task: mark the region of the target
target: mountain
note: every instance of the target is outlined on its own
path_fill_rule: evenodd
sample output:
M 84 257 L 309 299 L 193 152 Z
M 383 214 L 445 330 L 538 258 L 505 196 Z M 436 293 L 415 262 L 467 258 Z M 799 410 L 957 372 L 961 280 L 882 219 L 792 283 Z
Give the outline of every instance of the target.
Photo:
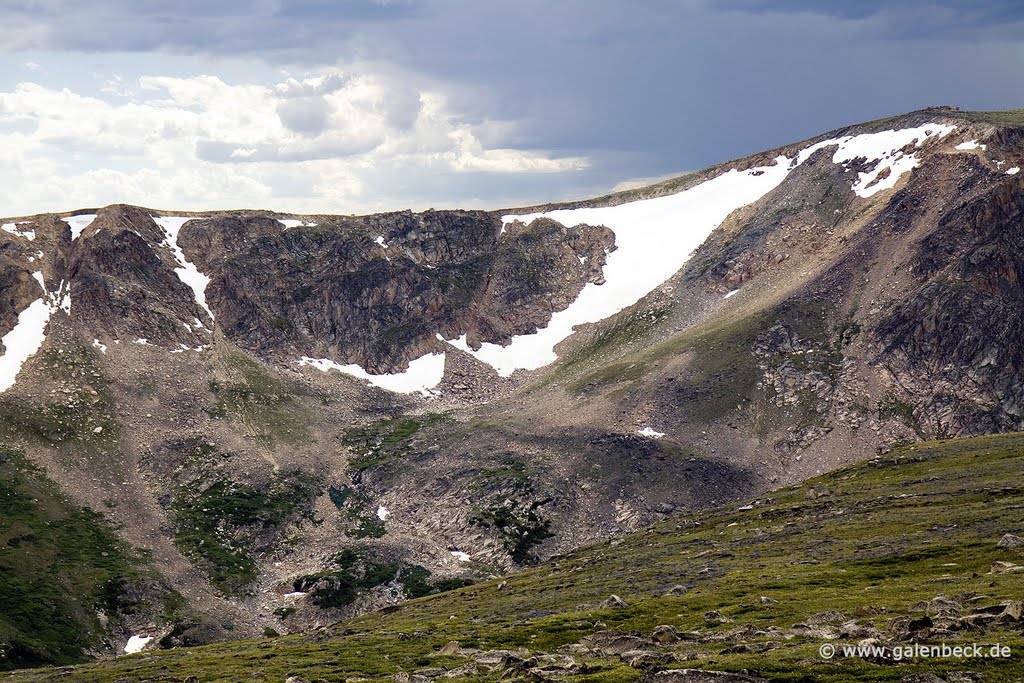
M 400 212 L 367 216 L 300 216 L 253 210 L 192 213 L 123 206 L 2 219 L 1 377 L 5 464 L 23 476 L 7 495 L 22 521 L 0 518 L 3 600 L 15 605 L 46 594 L 64 634 L 34 635 L 33 614 L 0 613 L 0 668 L 73 661 L 140 648 L 170 647 L 269 634 L 300 633 L 410 599 L 483 581 L 668 519 L 689 519 L 709 507 L 753 497 L 917 441 L 1022 430 L 1021 241 L 1024 113 L 967 113 L 940 107 L 844 129 L 644 188 L 587 201 L 496 211 Z M 91 519 L 99 538 L 74 562 L 54 554 L 67 542 L 49 532 L 53 520 Z M 76 563 L 98 569 L 68 578 Z

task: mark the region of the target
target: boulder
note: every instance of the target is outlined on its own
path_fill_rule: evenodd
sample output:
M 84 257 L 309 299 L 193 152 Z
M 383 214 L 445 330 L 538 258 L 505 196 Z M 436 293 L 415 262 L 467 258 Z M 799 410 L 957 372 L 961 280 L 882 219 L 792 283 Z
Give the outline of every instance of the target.
M 1022 538 L 1013 534 L 1007 533 L 997 542 L 997 547 L 1007 549 L 1021 548 L 1024 547 L 1024 538 Z
M 620 659 L 625 663 L 634 668 L 644 668 L 671 663 L 674 660 L 671 654 L 664 652 L 645 650 L 631 650 L 621 654 Z
M 612 593 L 605 601 L 601 603 L 600 607 L 604 609 L 620 609 L 625 608 L 629 605 L 622 598 Z
M 659 645 L 667 645 L 678 641 L 679 637 L 675 628 L 670 625 L 659 625 L 654 628 L 651 638 L 653 642 Z
M 663 671 L 648 676 L 644 679 L 645 683 L 768 683 L 766 679 L 741 673 L 720 672 L 695 669 L 680 669 L 676 670 Z
M 990 574 L 1015 573 L 1024 572 L 1024 566 L 1017 565 L 1011 562 L 1005 561 L 996 561 L 991 565 Z

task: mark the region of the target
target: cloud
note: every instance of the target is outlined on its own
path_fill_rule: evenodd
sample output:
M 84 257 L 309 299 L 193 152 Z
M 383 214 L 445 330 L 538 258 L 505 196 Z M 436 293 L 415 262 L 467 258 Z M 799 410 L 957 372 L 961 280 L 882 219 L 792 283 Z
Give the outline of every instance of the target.
M 116 76 L 99 89 L 112 99 L 25 82 L 0 95 L 0 124 L 34 124 L 28 131 L 0 133 L 0 146 L 6 154 L 0 177 L 8 191 L 7 211 L 19 214 L 101 205 L 119 201 L 168 208 L 193 209 L 259 206 L 306 212 L 349 212 L 363 208 L 403 207 L 402 186 L 412 186 L 424 175 L 447 176 L 458 187 L 457 177 L 470 173 L 540 175 L 570 173 L 587 167 L 587 159 L 481 143 L 479 127 L 491 143 L 500 141 L 492 129 L 514 129 L 510 122 L 467 123 L 452 109 L 443 93 L 417 90 L 416 85 L 389 74 L 337 70 L 303 78 L 290 77 L 279 83 L 230 83 L 211 75 L 189 77 L 145 76 L 132 83 Z M 376 169 L 393 168 L 390 205 L 381 206 L 363 196 Z M 380 188 L 372 188 L 374 195 L 386 195 Z
M 214 4 L 203 0 L 14 0 L 0 4 L 0 37 L 5 50 L 47 65 L 47 76 L 30 74 L 48 92 L 31 95 L 50 104 L 18 119 L 18 130 L 39 121 L 29 140 L 47 158 L 67 150 L 61 173 L 108 153 L 118 163 L 171 169 L 205 164 L 256 179 L 279 197 L 332 197 L 331 201 L 398 208 L 415 199 L 442 206 L 472 198 L 492 205 L 520 196 L 530 203 L 606 192 L 623 178 L 658 177 L 680 168 L 696 168 L 797 140 L 837 127 L 939 103 L 988 110 L 1020 106 L 1016 83 L 1024 61 L 1024 6 L 1010 0 L 825 3 L 808 0 L 655 0 L 641 3 L 529 0 L 236 0 Z M 105 65 L 92 89 L 79 70 L 62 81 L 57 57 Z M 82 107 L 85 121 L 72 121 L 51 107 Z M 172 54 L 176 68 L 149 67 Z M 148 78 L 132 65 L 146 61 Z M 10 95 L 21 86 L 0 85 Z

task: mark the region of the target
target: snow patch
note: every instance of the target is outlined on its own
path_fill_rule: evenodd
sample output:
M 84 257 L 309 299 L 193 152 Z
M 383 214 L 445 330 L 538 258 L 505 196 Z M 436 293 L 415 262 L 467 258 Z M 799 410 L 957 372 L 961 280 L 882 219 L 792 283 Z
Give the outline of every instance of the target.
M 931 138 L 942 138 L 954 130 L 955 126 L 932 123 L 913 128 L 894 130 L 829 139 L 807 147 L 798 154 L 794 167 L 800 165 L 819 149 L 836 146 L 832 159 L 835 164 L 846 164 L 862 157 L 875 165 L 872 169 L 858 174 L 858 180 L 852 187 L 858 197 L 867 198 L 883 190 L 893 188 L 901 176 L 919 165 L 919 161 L 914 153 L 907 153 L 902 150 L 911 144 L 917 149 Z M 889 175 L 882 177 L 887 168 Z
M 18 320 L 13 329 L 3 336 L 2 341 L 5 351 L 0 360 L 0 392 L 6 391 L 15 384 L 16 378 L 26 360 L 37 352 L 45 339 L 45 329 L 52 310 L 43 297 L 31 302 L 28 307 L 19 313 Z
M 373 386 L 397 393 L 419 393 L 425 396 L 432 396 L 432 391 L 443 379 L 445 365 L 445 353 L 427 354 L 410 362 L 407 370 L 401 373 L 372 375 L 356 364 L 343 365 L 328 359 L 316 359 L 305 356 L 296 362 L 300 365 L 310 366 L 322 371 L 337 370 L 343 373 L 366 381 Z
M 460 551 L 450 551 L 451 555 L 461 562 L 467 562 L 471 561 L 470 555 L 464 552 Z
M 136 339 L 133 343 L 140 345 L 150 345 L 148 340 L 149 339 L 140 337 Z
M 165 244 L 171 248 L 179 265 L 175 272 L 181 281 L 192 289 L 197 303 L 209 316 L 211 321 L 215 320 L 214 316 L 206 301 L 205 290 L 211 279 L 199 271 L 194 264 L 188 261 L 177 242 L 179 232 L 183 224 L 194 218 L 190 217 L 162 217 L 152 216 L 153 220 L 163 229 L 166 237 Z
M 390 515 L 390 513 L 386 507 L 380 504 L 376 512 L 377 517 L 382 521 L 386 521 Z
M 149 636 L 145 636 L 133 635 L 128 641 L 124 648 L 125 653 L 130 654 L 140 652 L 153 638 Z
M 637 433 L 642 436 L 654 438 L 660 438 L 665 436 L 665 433 L 658 432 L 649 426 L 637 431 Z
M 386 249 L 389 247 L 386 243 L 385 238 L 381 235 L 382 236 L 378 236 L 374 239 L 375 243 Z
M 278 222 L 282 223 L 287 231 L 287 229 L 303 226 L 301 227 L 315 227 L 317 224 L 314 222 L 306 222 L 301 220 L 293 219 L 278 219 Z
M 36 235 L 34 230 L 30 229 L 23 229 L 19 228 L 17 223 L 5 223 L 0 227 L 5 231 L 18 236 L 23 237 L 31 241 L 34 241 Z
M 97 214 L 85 214 L 83 215 L 67 217 L 62 219 L 68 224 L 71 230 L 72 240 L 76 240 L 84 230 L 87 227 L 95 220 Z
M 987 149 L 987 145 L 978 143 L 977 140 L 970 140 L 956 145 L 954 149 L 958 150 L 967 151 L 971 150 L 980 149 L 983 151 Z
M 554 314 L 546 327 L 533 334 L 516 336 L 507 347 L 485 342 L 478 351 L 466 345 L 466 336 L 447 342 L 491 366 L 502 376 L 508 376 L 518 369 L 534 370 L 557 360 L 554 347 L 573 333 L 575 326 L 600 321 L 635 303 L 677 272 L 717 226 L 733 211 L 760 198 L 780 184 L 789 173 L 790 159 L 780 155 L 774 165 L 742 171 L 731 170 L 699 185 L 676 194 L 609 207 L 558 210 L 536 214 L 503 216 L 503 223 L 521 221 L 527 224 L 539 217 L 548 217 L 569 226 L 583 223 L 606 226 L 615 233 L 616 250 L 608 255 L 604 269 L 605 284 L 588 283 L 569 307 Z
M 93 339 L 93 346 L 101 351 L 101 353 L 106 354 L 107 352 L 107 346 L 101 342 L 97 339 Z
M 169 352 L 172 353 L 182 353 L 187 351 L 200 352 L 207 350 L 209 347 L 209 345 L 202 345 L 195 347 L 190 347 L 185 344 L 180 344 L 178 349 L 174 349 Z
M 43 297 L 35 300 L 19 313 L 17 323 L 2 339 L 4 351 L 0 359 L 0 394 L 12 387 L 25 361 L 37 352 L 45 340 L 46 327 L 51 315 L 59 309 L 69 314 L 71 306 L 70 285 L 62 281 L 57 291 L 52 293 L 48 292 L 42 272 L 33 272 L 33 277 L 39 284 L 43 292 Z
M 728 292 L 728 293 L 724 295 L 723 299 L 728 299 L 737 294 L 740 290 L 738 288 Z
M 1020 170 L 1020 168 L 1015 166 L 1008 169 L 1004 172 L 1008 175 L 1013 175 L 1017 174 Z

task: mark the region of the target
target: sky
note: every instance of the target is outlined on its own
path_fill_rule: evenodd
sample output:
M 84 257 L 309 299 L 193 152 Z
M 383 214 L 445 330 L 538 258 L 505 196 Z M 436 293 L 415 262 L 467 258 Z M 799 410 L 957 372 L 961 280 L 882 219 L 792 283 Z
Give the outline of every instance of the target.
M 5 190 L 0 215 L 12 216 L 125 203 L 168 209 L 264 208 L 297 213 L 361 213 L 409 208 L 500 208 L 594 196 L 804 139 L 842 126 L 936 104 L 984 110 L 1024 108 L 1024 8 L 1017 2 L 762 0 L 142 0 L 3 0 L 0 9 L 0 180 Z

